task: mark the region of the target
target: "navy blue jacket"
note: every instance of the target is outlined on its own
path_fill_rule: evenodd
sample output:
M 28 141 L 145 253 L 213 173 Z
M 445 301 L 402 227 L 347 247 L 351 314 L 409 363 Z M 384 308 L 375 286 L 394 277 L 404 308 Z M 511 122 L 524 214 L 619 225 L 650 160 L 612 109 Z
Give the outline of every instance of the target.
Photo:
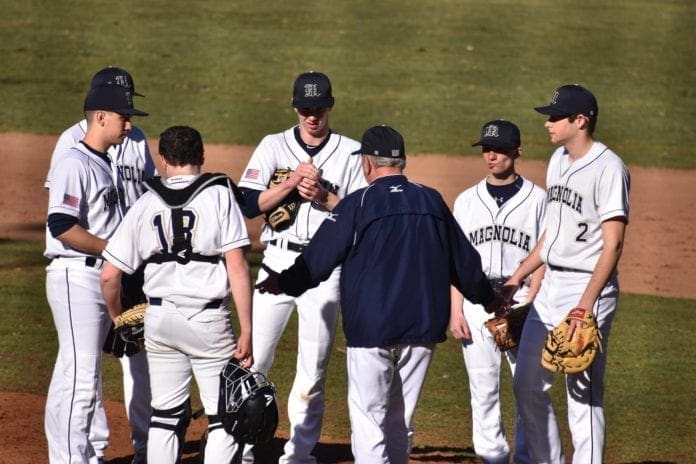
M 325 280 L 336 266 L 342 265 L 341 284 L 341 306 L 344 332 L 349 347 L 384 347 L 396 344 L 414 344 L 444 342 L 450 314 L 450 284 L 455 285 L 471 302 L 485 304 L 493 298 L 492 290 L 481 268 L 480 256 L 467 240 L 439 193 L 434 189 L 411 182 L 402 174 L 377 178 L 371 185 L 345 197 L 322 224 L 308 246 L 298 258 L 293 266 L 281 273 L 279 283 L 285 293 L 296 296 Z

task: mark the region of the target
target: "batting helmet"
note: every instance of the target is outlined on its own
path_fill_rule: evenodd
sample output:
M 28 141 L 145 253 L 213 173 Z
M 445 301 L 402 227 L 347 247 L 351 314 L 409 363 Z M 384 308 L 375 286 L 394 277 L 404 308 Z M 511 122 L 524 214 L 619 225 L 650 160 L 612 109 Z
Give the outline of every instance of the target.
M 255 444 L 269 442 L 274 436 L 278 423 L 279 417 L 275 386 L 262 374 L 251 371 L 240 366 L 237 360 L 233 358 L 225 366 L 220 374 L 220 391 L 218 405 L 218 414 L 221 418 L 224 430 L 233 436 L 238 443 Z

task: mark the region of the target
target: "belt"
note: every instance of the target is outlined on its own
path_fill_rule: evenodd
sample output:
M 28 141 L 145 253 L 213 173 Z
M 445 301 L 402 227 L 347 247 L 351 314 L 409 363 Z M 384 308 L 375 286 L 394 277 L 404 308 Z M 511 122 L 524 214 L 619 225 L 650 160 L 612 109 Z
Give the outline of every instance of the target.
M 275 246 L 280 248 L 284 248 L 288 250 L 300 253 L 308 246 L 306 245 L 300 244 L 292 242 L 287 240 L 277 239 L 273 239 L 268 242 L 269 245 Z
M 204 306 L 204 309 L 215 309 L 220 307 L 223 301 L 222 299 L 216 299 L 211 301 Z M 155 306 L 161 306 L 163 299 L 161 298 L 149 298 L 149 304 Z
M 559 266 L 548 264 L 549 268 L 554 271 L 567 272 L 588 273 L 592 274 L 592 271 L 583 270 L 574 268 L 571 268 Z
M 86 257 L 85 260 L 85 266 L 90 267 L 100 267 L 104 264 L 104 259 L 102 258 L 90 257 Z

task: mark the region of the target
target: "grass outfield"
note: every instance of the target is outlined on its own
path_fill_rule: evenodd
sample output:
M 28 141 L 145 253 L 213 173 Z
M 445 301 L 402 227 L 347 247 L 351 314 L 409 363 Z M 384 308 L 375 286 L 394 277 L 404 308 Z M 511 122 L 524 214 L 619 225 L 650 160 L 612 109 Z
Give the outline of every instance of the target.
M 692 417 L 696 402 L 691 386 L 696 383 L 696 365 L 692 339 L 696 328 L 696 301 L 627 294 L 622 296 L 613 329 L 608 362 L 606 409 L 608 429 L 606 463 L 664 462 L 669 463 L 689 462 L 693 457 L 693 438 L 696 434 L 696 424 Z M 0 241 L 0 360 L 0 391 L 23 391 L 45 395 L 57 349 L 56 335 L 45 294 L 45 261 L 42 256 L 43 243 L 36 241 Z M 467 381 L 459 346 L 451 339 L 438 347 L 417 412 L 415 446 L 420 449 L 448 449 L 465 450 L 471 448 L 471 431 Z M 349 442 L 349 427 L 347 419 L 344 340 L 339 329 L 327 382 L 327 413 L 323 430 L 323 440 Z M 270 376 L 277 386 L 283 409 L 294 373 L 296 345 L 294 316 L 284 335 Z M 120 367 L 114 358 L 106 357 L 105 378 L 111 379 L 105 386 L 107 399 L 121 401 Z M 567 447 L 569 438 L 564 413 L 564 389 L 559 376 L 554 394 Z M 508 430 L 512 430 L 510 377 L 504 374 L 504 398 L 505 420 Z M 250 256 L 254 274 L 258 267 L 258 254 Z M 279 430 L 287 433 L 287 422 L 282 421 Z
M 81 105 L 93 72 L 109 64 L 127 68 L 134 76 L 137 90 L 147 96 L 136 103 L 152 115 L 136 121 L 152 138 L 172 124 L 188 124 L 200 129 L 207 142 L 255 145 L 264 134 L 285 128 L 295 120 L 289 106 L 292 82 L 296 74 L 311 69 L 326 71 L 333 80 L 337 104 L 331 121 L 334 128 L 357 139 L 371 124 L 388 123 L 403 132 L 410 153 L 477 154 L 470 146 L 483 122 L 500 116 L 519 123 L 527 158 L 547 159 L 550 149 L 542 118 L 531 109 L 547 102 L 556 86 L 571 82 L 583 83 L 597 95 L 600 107 L 599 138 L 619 152 L 629 164 L 696 169 L 692 148 L 696 143 L 696 91 L 694 85 L 696 2 L 679 0 L 557 0 L 474 0 L 368 1 L 240 2 L 164 0 L 111 2 L 78 0 L 54 2 L 30 0 L 20 2 L 2 1 L 0 23 L 0 94 L 3 111 L 0 130 L 57 134 L 81 117 Z

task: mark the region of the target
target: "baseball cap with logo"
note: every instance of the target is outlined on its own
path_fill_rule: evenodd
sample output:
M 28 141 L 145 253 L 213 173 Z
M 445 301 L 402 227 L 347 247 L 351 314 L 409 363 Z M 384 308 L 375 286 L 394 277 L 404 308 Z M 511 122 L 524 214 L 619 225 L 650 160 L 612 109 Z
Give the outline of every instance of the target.
M 91 88 L 99 86 L 110 85 L 119 85 L 130 91 L 133 95 L 140 96 L 145 96 L 136 92 L 135 91 L 134 82 L 129 72 L 121 68 L 115 67 L 109 67 L 101 69 L 92 78 L 90 86 Z
M 482 126 L 480 140 L 471 146 L 488 146 L 503 149 L 511 149 L 518 148 L 521 144 L 521 140 L 519 128 L 513 123 L 509 121 L 499 119 L 487 122 Z
M 132 93 L 124 87 L 117 85 L 104 85 L 91 88 L 85 98 L 83 107 L 84 111 L 97 110 L 109 111 L 123 115 L 140 116 L 148 116 L 148 113 L 134 108 Z
M 535 107 L 536 111 L 542 114 L 553 116 L 567 116 L 581 114 L 593 119 L 597 117 L 598 113 L 598 107 L 596 99 L 590 91 L 583 87 L 577 84 L 562 85 L 554 93 L 548 106 Z
M 352 154 L 360 154 L 391 158 L 405 158 L 405 147 L 403 137 L 394 129 L 385 125 L 374 126 L 366 130 L 362 137 L 361 146 L 359 150 L 352 152 Z
M 326 75 L 320 72 L 311 71 L 299 75 L 295 81 L 293 91 L 292 106 L 296 108 L 329 108 L 334 106 L 334 100 L 330 80 Z

